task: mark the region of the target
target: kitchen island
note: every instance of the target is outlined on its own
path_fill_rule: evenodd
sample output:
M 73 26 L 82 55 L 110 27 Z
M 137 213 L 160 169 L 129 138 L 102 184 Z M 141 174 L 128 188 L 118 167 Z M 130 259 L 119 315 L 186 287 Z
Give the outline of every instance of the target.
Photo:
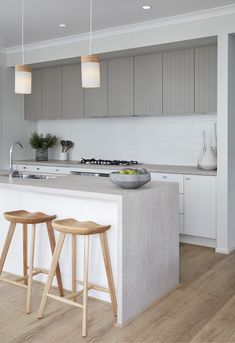
M 58 219 L 69 217 L 73 217 L 81 221 L 90 220 L 103 224 L 108 224 L 112 226 L 108 234 L 109 246 L 117 295 L 118 309 L 117 324 L 123 326 L 177 286 L 179 282 L 179 239 L 178 216 L 178 187 L 177 183 L 159 182 L 151 182 L 138 190 L 127 190 L 119 188 L 112 184 L 109 179 L 71 175 L 46 180 L 14 179 L 10 180 L 7 176 L 0 176 L 0 220 L 1 226 L 0 249 L 2 249 L 8 226 L 2 215 L 4 211 L 18 210 L 23 209 L 30 211 L 40 211 L 50 214 L 57 214 Z M 92 237 L 91 241 L 89 281 L 107 288 L 107 284 L 98 237 Z M 22 231 L 19 226 L 15 233 L 4 271 L 18 275 L 22 273 Z M 45 228 L 39 224 L 36 235 L 35 267 L 49 268 L 51 256 Z M 65 289 L 71 289 L 71 243 L 68 237 L 64 245 L 60 262 Z M 82 280 L 83 241 L 80 236 L 77 241 L 78 249 L 78 279 Z M 107 300 L 107 294 L 101 294 L 96 291 L 90 291 L 91 296 Z M 45 282 L 45 276 L 38 276 L 34 278 Z

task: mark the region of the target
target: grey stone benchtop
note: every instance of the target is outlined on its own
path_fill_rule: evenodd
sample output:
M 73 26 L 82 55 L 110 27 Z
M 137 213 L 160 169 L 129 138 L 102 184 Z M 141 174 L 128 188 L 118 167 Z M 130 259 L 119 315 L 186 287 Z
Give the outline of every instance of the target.
M 156 173 L 182 174 L 194 175 L 217 176 L 217 170 L 207 171 L 199 168 L 195 166 L 190 166 L 168 165 L 146 164 L 141 164 L 129 166 L 135 168 L 146 168 L 149 172 Z M 58 167 L 79 168 L 99 170 L 116 170 L 121 169 L 126 167 L 124 166 L 115 166 L 101 165 L 81 164 L 80 161 L 64 161 L 56 160 L 42 161 L 38 162 L 34 160 L 22 160 L 18 161 L 15 161 L 14 164 L 35 165 Z
M 178 188 L 177 183 L 162 182 L 152 181 L 138 189 L 123 189 L 116 186 L 107 178 L 100 178 L 87 176 L 71 175 L 59 176 L 52 179 L 28 179 L 10 178 L 6 176 L 6 172 L 0 171 L 0 187 L 7 187 L 27 191 L 27 190 L 53 194 L 75 196 L 79 196 L 89 198 L 96 198 L 110 200 L 117 200 L 121 197 L 130 197 L 135 198 L 137 194 L 149 192 L 149 194 L 153 194 L 156 192 L 171 189 L 171 185 L 176 188 Z

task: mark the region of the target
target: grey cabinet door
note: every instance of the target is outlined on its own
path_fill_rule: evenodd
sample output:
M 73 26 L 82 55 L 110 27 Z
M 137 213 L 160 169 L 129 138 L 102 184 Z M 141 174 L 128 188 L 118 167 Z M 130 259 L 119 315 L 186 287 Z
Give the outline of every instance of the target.
M 98 88 L 86 88 L 84 92 L 84 107 L 85 117 L 102 117 L 107 116 L 108 108 L 107 95 L 108 97 L 107 80 L 107 61 L 104 60 L 100 62 L 100 76 L 101 86 Z
M 162 114 L 162 53 L 157 53 L 149 55 L 136 56 L 134 60 L 134 101 L 135 115 L 149 115 L 154 116 Z
M 62 68 L 62 118 L 83 118 L 84 114 L 83 97 L 83 90 L 81 82 L 81 64 L 76 64 L 72 65 L 64 66 Z
M 163 114 L 187 114 L 194 113 L 194 49 L 184 49 L 182 50 L 169 51 L 163 53 Z
M 126 57 L 124 58 L 112 59 L 108 61 L 108 116 L 119 116 L 132 115 L 134 114 L 133 107 L 133 88 L 134 78 L 133 57 Z
M 211 46 L 195 48 L 195 113 L 207 113 L 216 112 L 217 108 L 217 48 L 216 44 Z
M 43 118 L 46 119 L 54 119 L 61 118 L 61 99 L 62 95 L 61 88 L 61 67 L 51 67 L 47 68 L 42 69 L 42 106 Z
M 28 120 L 32 120 L 36 121 L 37 120 L 42 119 L 42 70 L 40 69 L 38 70 L 33 70 L 32 75 L 32 92 L 31 94 L 25 95 L 25 119 Z

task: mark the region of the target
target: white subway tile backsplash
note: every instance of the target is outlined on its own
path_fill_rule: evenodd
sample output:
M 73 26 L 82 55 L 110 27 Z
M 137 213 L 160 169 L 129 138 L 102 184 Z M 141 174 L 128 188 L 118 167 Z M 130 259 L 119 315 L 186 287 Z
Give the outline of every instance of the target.
M 203 144 L 202 131 L 205 130 L 207 144 L 211 144 L 214 130 L 214 123 L 216 123 L 216 115 L 187 115 L 183 116 L 138 117 L 98 118 L 75 120 L 38 121 L 38 131 L 44 133 L 50 132 L 57 135 L 59 139 L 71 139 L 75 144 L 70 153 L 70 159 L 80 160 L 83 157 L 92 158 L 90 157 L 109 159 L 131 159 L 146 163 L 161 164 L 192 165 L 196 165 Z M 59 158 L 60 145 L 50 152 L 50 158 Z
M 176 151 L 192 151 L 192 138 L 190 137 L 182 137 L 178 136 L 180 137 L 173 137 L 173 150 Z

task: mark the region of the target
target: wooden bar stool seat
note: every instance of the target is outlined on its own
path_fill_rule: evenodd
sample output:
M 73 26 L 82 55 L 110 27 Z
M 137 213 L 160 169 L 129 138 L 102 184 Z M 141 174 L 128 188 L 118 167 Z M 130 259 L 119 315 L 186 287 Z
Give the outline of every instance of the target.
M 18 211 L 5 212 L 4 215 L 5 219 L 10 222 L 10 224 L 0 260 L 0 275 L 1 275 L 6 259 L 15 230 L 17 224 L 22 224 L 23 232 L 23 277 L 13 280 L 0 276 L 0 281 L 6 282 L 10 284 L 18 286 L 27 288 L 27 292 L 26 313 L 31 313 L 31 308 L 32 286 L 33 276 L 37 275 L 41 273 L 48 274 L 47 270 L 39 268 L 34 268 L 34 253 L 35 249 L 36 229 L 36 224 L 40 224 L 45 223 L 47 227 L 48 236 L 52 253 L 53 254 L 55 247 L 55 240 L 54 231 L 52 226 L 52 222 L 56 217 L 56 215 L 49 215 L 39 212 L 32 213 L 25 210 L 16 210 Z M 59 264 L 56 267 L 56 273 L 58 285 L 60 296 L 63 296 L 64 292 L 62 282 L 61 274 Z M 29 268 L 28 265 L 28 224 L 32 225 Z M 22 280 L 24 283 L 20 283 Z
M 48 297 L 61 302 L 81 308 L 83 312 L 82 321 L 82 336 L 86 338 L 87 332 L 87 313 L 88 291 L 92 289 L 109 293 L 115 317 L 117 314 L 117 303 L 110 258 L 106 232 L 110 229 L 111 225 L 101 225 L 91 221 L 80 222 L 72 218 L 67 219 L 54 221 L 52 224 L 54 229 L 60 232 L 60 234 L 53 256 L 50 270 L 39 310 L 38 317 L 39 319 L 43 317 L 47 300 Z M 72 294 L 67 298 L 62 298 L 49 293 L 53 279 L 62 249 L 65 238 L 67 234 L 72 235 Z M 102 250 L 108 283 L 108 289 L 92 284 L 88 283 L 89 248 L 89 235 L 99 234 Z M 76 280 L 76 238 L 78 234 L 84 236 L 84 259 L 83 278 L 83 282 Z M 82 294 L 83 296 L 83 303 L 82 305 L 76 302 L 76 298 Z M 83 289 L 77 293 L 76 289 L 76 283 L 83 285 Z
M 56 215 L 52 215 L 50 216 L 41 212 L 38 212 L 32 213 L 25 210 L 17 210 L 19 211 L 5 212 L 4 215 L 5 219 L 9 221 L 9 222 L 25 224 L 36 224 L 50 222 L 56 218 Z
M 67 234 L 78 235 L 88 235 L 97 234 L 105 232 L 110 229 L 111 225 L 105 226 L 101 225 L 91 221 L 80 222 L 72 218 L 68 218 L 68 219 L 54 221 L 53 223 L 53 227 L 58 231 L 63 232 Z

